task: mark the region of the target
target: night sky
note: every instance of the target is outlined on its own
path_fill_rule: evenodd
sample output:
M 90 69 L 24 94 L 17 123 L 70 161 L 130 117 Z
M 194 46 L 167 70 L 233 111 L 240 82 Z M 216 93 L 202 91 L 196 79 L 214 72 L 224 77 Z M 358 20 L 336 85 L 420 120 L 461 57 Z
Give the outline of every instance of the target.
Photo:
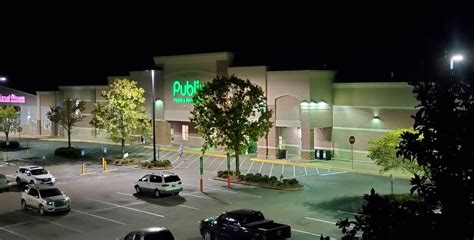
M 102 5 L 68 1 L 61 3 L 50 1 L 37 1 L 37 3 L 19 3 L 7 6 L 0 2 L 0 76 L 8 76 L 8 82 L 3 85 L 29 92 L 56 90 L 58 85 L 97 85 L 106 84 L 106 76 L 127 74 L 127 71 L 148 69 L 153 66 L 153 56 L 228 51 L 235 53 L 234 66 L 257 65 L 268 65 L 272 70 L 313 69 L 338 69 L 337 82 L 406 81 L 414 77 L 423 77 L 436 69 L 448 67 L 446 56 L 459 51 L 463 52 L 468 60 L 474 56 L 469 54 L 474 38 L 474 16 L 472 9 L 461 6 L 397 6 L 387 3 L 383 5 L 348 5 L 328 6 L 320 4 L 298 4 L 270 2 L 258 5 L 254 2 L 198 5 L 184 2 L 174 5 L 166 5 L 159 1 L 154 4 L 126 4 L 114 2 Z

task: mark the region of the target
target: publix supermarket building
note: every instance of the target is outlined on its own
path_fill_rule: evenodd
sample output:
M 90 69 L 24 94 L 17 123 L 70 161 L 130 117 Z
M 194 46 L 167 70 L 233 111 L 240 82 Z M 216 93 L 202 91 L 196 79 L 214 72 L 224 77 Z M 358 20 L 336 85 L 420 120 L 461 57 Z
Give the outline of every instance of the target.
M 232 66 L 233 55 L 227 52 L 155 57 L 153 62 L 163 70 L 155 73 L 154 83 L 156 99 L 155 106 L 155 119 L 157 143 L 161 145 L 182 144 L 186 146 L 200 146 L 203 142 L 190 120 L 190 112 L 193 107 L 191 97 L 200 85 L 210 81 L 217 75 L 235 75 L 262 87 L 266 96 L 268 107 L 273 110 L 272 121 L 273 125 L 267 137 L 258 140 L 258 156 L 273 158 L 284 149 L 288 158 L 315 159 L 315 149 L 323 149 L 334 158 L 343 159 L 351 159 L 351 145 L 348 140 L 350 136 L 356 137 L 353 146 L 354 160 L 366 160 L 369 141 L 393 129 L 410 127 L 414 124 L 411 117 L 416 111 L 417 102 L 412 92 L 412 87 L 403 82 L 355 83 L 334 83 L 335 71 L 323 70 L 272 71 L 263 66 L 252 66 L 238 67 Z M 102 90 L 107 90 L 108 85 L 101 86 L 60 86 L 58 91 L 43 91 L 31 96 L 26 96 L 27 101 L 23 103 L 9 103 L 19 107 L 23 128 L 33 134 L 44 136 L 64 136 L 62 129 L 49 121 L 46 116 L 50 106 L 57 105 L 66 97 L 76 98 L 86 102 L 85 118 L 75 126 L 74 139 L 94 139 L 102 141 L 106 140 L 106 133 L 95 128 L 89 124 L 94 103 L 106 101 L 100 95 Z M 126 76 L 110 76 L 109 82 L 116 78 L 126 78 L 136 81 L 140 87 L 145 88 L 146 106 L 151 118 L 152 114 L 152 80 L 151 73 L 147 71 L 132 71 Z M 4 92 L 10 90 L 2 88 L 1 96 L 23 96 L 17 92 Z

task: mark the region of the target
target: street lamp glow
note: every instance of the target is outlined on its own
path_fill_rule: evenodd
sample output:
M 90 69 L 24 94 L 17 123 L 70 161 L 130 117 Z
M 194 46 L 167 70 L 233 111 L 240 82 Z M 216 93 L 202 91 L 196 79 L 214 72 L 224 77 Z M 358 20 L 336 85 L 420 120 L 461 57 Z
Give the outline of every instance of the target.
M 464 59 L 463 55 L 457 54 L 455 55 L 453 55 L 450 59 L 450 69 L 453 70 L 454 66 L 454 62 L 458 62 L 463 60 Z
M 0 76 L 0 81 L 2 81 L 2 82 L 7 80 L 7 78 L 2 76 Z

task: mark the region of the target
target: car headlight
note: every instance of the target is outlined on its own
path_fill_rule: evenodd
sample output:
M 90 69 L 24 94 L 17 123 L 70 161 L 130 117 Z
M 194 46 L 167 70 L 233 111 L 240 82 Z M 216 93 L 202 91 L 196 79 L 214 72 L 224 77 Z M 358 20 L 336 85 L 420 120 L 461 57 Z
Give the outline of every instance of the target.
M 47 204 L 48 205 L 53 205 L 53 202 L 52 201 L 48 201 Z

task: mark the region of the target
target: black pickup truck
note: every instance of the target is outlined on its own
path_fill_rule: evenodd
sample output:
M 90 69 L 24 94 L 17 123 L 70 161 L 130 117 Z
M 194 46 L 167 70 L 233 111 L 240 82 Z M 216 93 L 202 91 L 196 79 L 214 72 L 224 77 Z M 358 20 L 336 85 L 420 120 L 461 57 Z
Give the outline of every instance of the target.
M 291 230 L 290 226 L 273 222 L 273 220 L 265 219 L 264 215 L 259 211 L 246 209 L 241 209 L 239 210 L 225 212 L 218 216 L 204 219 L 199 222 L 200 232 L 202 236 L 205 240 L 226 239 L 253 240 L 274 240 L 289 239 L 291 236 Z

